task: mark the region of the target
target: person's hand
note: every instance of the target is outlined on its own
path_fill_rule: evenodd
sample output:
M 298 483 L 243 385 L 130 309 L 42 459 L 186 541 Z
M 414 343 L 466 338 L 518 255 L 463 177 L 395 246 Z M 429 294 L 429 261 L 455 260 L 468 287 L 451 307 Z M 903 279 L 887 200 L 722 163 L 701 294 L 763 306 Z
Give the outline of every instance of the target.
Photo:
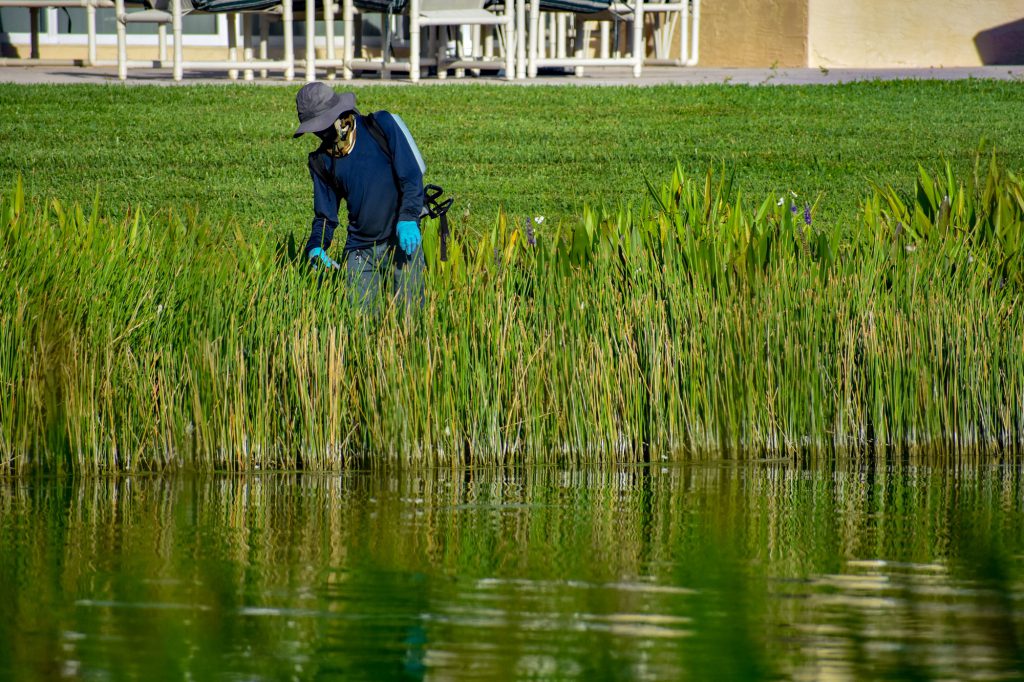
M 322 248 L 315 248 L 310 251 L 308 256 L 310 265 L 315 269 L 320 269 L 322 268 L 335 270 L 340 269 L 340 265 L 329 257 Z
M 397 235 L 400 248 L 409 256 L 412 256 L 421 243 L 421 233 L 415 221 L 400 221 L 397 225 Z

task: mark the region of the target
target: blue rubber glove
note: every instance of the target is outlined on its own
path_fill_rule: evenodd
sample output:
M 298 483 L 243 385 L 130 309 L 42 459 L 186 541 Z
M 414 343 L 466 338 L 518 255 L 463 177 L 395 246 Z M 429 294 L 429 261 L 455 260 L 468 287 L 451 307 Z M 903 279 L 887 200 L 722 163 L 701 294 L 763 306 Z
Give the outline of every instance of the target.
M 421 234 L 416 221 L 400 221 L 397 225 L 397 233 L 400 248 L 409 256 L 412 256 L 421 243 Z
M 318 247 L 310 251 L 308 255 L 310 265 L 315 269 L 319 269 L 323 268 L 330 269 L 340 269 L 340 265 L 329 257 L 323 249 Z

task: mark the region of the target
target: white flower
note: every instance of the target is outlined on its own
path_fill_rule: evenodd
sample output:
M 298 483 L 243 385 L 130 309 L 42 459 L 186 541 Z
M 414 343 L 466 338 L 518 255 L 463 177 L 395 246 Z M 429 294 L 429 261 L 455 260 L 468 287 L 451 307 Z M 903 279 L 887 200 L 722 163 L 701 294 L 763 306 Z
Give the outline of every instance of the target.
M 532 219 L 536 225 L 540 225 L 544 222 L 545 218 L 544 216 L 536 216 Z

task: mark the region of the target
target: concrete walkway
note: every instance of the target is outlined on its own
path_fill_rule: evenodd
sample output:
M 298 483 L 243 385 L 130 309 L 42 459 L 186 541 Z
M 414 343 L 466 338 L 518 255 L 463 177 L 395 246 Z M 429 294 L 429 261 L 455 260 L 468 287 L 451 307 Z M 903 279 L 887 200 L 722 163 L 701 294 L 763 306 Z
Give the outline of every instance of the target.
M 1024 66 L 1000 66 L 911 69 L 848 69 L 784 68 L 762 69 L 740 68 L 664 67 L 645 67 L 642 77 L 633 78 L 628 68 L 609 67 L 588 69 L 582 77 L 562 74 L 542 74 L 537 78 L 512 83 L 492 76 L 420 80 L 422 85 L 483 83 L 502 84 L 547 85 L 632 86 L 722 84 L 766 85 L 805 85 L 836 84 L 860 81 L 914 79 L 942 80 L 985 79 L 1007 80 L 1024 83 Z M 41 84 L 119 84 L 114 67 L 41 66 L 0 66 L 0 83 Z M 132 69 L 126 85 L 178 85 L 171 78 L 169 69 Z M 227 84 L 239 82 L 228 79 L 227 73 L 187 72 L 180 84 Z M 397 77 L 393 80 L 382 80 L 377 77 L 364 77 L 348 81 L 336 80 L 337 85 L 411 85 L 405 77 Z M 297 73 L 296 80 L 289 82 L 279 77 L 254 81 L 250 84 L 296 86 L 304 83 L 303 74 Z

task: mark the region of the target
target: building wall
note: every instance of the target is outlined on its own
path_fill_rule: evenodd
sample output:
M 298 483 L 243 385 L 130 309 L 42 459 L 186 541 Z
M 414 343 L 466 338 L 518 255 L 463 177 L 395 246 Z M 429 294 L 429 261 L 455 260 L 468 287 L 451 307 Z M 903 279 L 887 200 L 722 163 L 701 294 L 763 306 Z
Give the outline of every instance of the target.
M 808 0 L 702 0 L 701 7 L 700 40 L 700 66 L 719 67 L 801 67 L 807 65 Z M 850 0 L 835 0 L 838 5 Z
M 899 67 L 972 66 L 984 64 L 1024 64 L 1024 0 L 701 0 L 700 67 Z M 85 58 L 85 45 L 42 45 L 43 58 Z M 4 10 L 18 26 L 0 26 L 0 44 L 8 38 L 4 31 L 27 31 L 27 11 L 19 8 Z M 0 57 L 28 53 L 27 44 L 0 49 Z M 112 34 L 113 13 L 101 11 L 101 29 Z M 220 57 L 227 49 L 196 47 L 187 50 Z M 77 34 L 83 29 L 81 10 L 71 9 Z M 133 53 L 143 52 L 150 59 L 156 48 L 132 48 Z M 101 47 L 101 59 L 113 50 L 109 47 Z M 680 56 L 673 40 L 672 57 Z M 153 32 L 151 26 L 135 29 Z M 653 46 L 653 38 L 648 35 L 649 49 Z M 197 21 L 211 17 L 190 17 Z
M 808 66 L 832 67 L 926 67 L 1024 63 L 1024 0 L 839 0 L 807 0 L 809 5 Z

